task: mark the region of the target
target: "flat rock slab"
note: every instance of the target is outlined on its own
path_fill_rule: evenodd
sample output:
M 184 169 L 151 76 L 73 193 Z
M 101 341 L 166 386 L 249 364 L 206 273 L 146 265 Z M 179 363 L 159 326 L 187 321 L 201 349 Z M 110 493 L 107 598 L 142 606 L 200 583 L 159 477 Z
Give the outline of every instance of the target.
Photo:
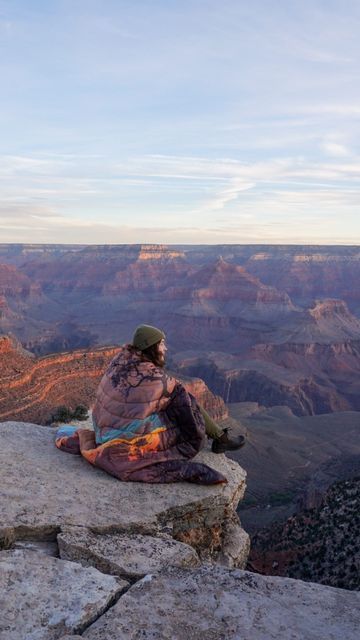
M 216 455 L 206 451 L 199 454 L 197 459 L 208 464 L 225 475 L 229 482 L 225 485 L 202 486 L 186 483 L 152 485 L 141 483 L 122 482 L 93 467 L 81 457 L 59 451 L 54 444 L 55 429 L 26 423 L 6 422 L 0 424 L 1 447 L 0 452 L 0 463 L 2 474 L 0 509 L 0 539 L 31 535 L 37 532 L 39 536 L 67 525 L 80 525 L 106 531 L 112 529 L 145 533 L 157 533 L 160 523 L 171 528 L 186 526 L 194 528 L 196 517 L 200 527 L 211 526 L 213 522 L 222 522 L 225 514 L 235 509 L 245 490 L 245 473 L 238 464 L 222 455 Z
M 232 571 L 218 567 L 203 566 L 197 570 L 171 569 L 154 576 L 149 575 L 131 587 L 129 591 L 121 597 L 118 603 L 85 631 L 83 637 L 89 640 L 156 640 L 304 640 L 358 640 L 360 624 L 360 593 L 354 592 L 283 578 L 262 576 L 237 569 Z
M 169 566 L 186 567 L 193 567 L 200 564 L 199 558 L 193 547 L 177 541 L 168 536 L 153 537 L 148 535 L 134 534 L 95 534 L 81 527 L 73 527 L 64 530 L 57 537 L 61 558 L 78 562 L 85 566 L 93 566 L 103 572 L 133 580 L 142 578 L 145 574 L 158 571 Z
M 28 550 L 0 551 L 0 640 L 56 640 L 66 633 L 82 632 L 85 627 L 96 619 L 128 585 L 128 583 L 101 573 L 93 568 L 85 568 L 78 564 L 54 558 Z

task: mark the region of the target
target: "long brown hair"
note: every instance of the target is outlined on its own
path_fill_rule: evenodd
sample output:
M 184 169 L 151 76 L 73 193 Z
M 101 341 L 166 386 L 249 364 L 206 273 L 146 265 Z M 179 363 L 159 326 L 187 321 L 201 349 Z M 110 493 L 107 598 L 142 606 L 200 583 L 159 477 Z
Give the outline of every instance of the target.
M 158 349 L 158 345 L 160 344 L 161 340 L 147 348 L 142 350 L 142 354 L 156 366 L 159 367 L 164 367 L 165 363 L 165 361 L 161 354 L 159 354 Z

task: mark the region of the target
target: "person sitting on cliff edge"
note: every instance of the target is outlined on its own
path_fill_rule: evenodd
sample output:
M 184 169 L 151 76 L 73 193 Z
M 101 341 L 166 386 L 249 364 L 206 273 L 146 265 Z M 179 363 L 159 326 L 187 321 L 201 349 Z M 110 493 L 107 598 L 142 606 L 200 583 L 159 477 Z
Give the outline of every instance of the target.
M 122 481 L 130 481 L 151 483 L 190 482 L 207 485 L 228 483 L 227 478 L 219 471 L 199 461 L 192 460 L 204 445 L 206 435 L 213 439 L 212 452 L 219 453 L 240 448 L 246 442 L 243 436 L 231 439 L 226 429 L 221 429 L 178 380 L 164 370 L 166 349 L 165 334 L 157 328 L 147 325 L 140 325 L 135 331 L 132 343 L 123 345 L 108 366 L 97 389 L 93 415 L 94 430 L 66 426 L 59 429 L 54 442 L 60 450 L 74 454 L 80 454 L 90 463 Z
M 176 386 L 183 385 L 165 371 L 166 338 L 163 331 L 150 325 L 138 325 L 134 333 L 131 345 L 123 345 L 118 353 L 110 364 L 101 381 L 96 394 L 96 402 L 92 412 L 97 444 L 104 443 L 121 433 L 130 435 L 132 429 L 131 424 L 145 418 L 147 422 L 152 422 L 155 429 L 159 420 L 157 411 L 166 409 L 171 395 Z M 211 417 L 202 406 L 197 403 L 198 408 L 204 421 L 206 435 L 212 439 L 211 452 L 218 454 L 239 449 L 245 444 L 245 438 L 241 435 L 230 439 L 227 428 L 222 429 Z M 119 390 L 128 385 L 138 388 L 137 398 L 130 399 L 128 395 L 124 397 Z M 140 376 L 140 368 L 145 369 L 146 375 Z M 134 400 L 139 402 L 139 406 L 134 408 Z M 128 397 L 129 403 L 125 402 Z

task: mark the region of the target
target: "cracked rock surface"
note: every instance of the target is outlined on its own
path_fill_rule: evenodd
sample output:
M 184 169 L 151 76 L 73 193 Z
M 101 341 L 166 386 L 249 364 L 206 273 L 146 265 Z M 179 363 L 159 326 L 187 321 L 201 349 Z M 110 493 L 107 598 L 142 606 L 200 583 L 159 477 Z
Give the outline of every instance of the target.
M 285 578 L 262 576 L 237 569 L 230 571 L 221 567 L 203 566 L 194 570 L 188 570 L 172 568 L 157 575 L 150 575 L 133 585 L 114 607 L 106 613 L 82 635 L 88 640 L 156 640 L 304 640 L 357 640 L 360 626 L 360 593 L 342 590 Z
M 128 587 L 128 583 L 108 575 L 103 574 L 93 568 L 85 568 L 78 564 L 54 558 L 34 551 L 17 549 L 0 552 L 0 640 L 56 640 L 68 632 L 81 632 L 102 613 L 123 590 Z
M 194 549 L 165 535 L 157 537 L 138 534 L 97 534 L 80 527 L 73 527 L 64 530 L 57 538 L 61 558 L 78 562 L 86 566 L 93 566 L 103 572 L 134 580 L 139 579 L 149 572 L 156 572 L 168 566 L 189 567 L 200 564 L 199 558 Z

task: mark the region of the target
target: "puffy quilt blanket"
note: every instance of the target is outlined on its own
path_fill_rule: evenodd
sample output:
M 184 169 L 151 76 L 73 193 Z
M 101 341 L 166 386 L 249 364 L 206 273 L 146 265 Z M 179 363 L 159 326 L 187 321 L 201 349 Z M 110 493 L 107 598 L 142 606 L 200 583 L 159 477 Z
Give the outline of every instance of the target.
M 59 428 L 56 438 L 56 445 L 60 450 L 75 454 L 81 454 L 87 461 L 123 481 L 138 481 L 152 483 L 166 483 L 184 481 L 207 485 L 228 482 L 223 475 L 206 465 L 191 460 L 201 448 L 205 439 L 205 428 L 202 416 L 195 400 L 181 385 L 177 385 L 165 411 L 159 412 L 160 425 L 150 432 L 129 438 L 127 433 L 97 446 L 94 431 L 67 426 Z

